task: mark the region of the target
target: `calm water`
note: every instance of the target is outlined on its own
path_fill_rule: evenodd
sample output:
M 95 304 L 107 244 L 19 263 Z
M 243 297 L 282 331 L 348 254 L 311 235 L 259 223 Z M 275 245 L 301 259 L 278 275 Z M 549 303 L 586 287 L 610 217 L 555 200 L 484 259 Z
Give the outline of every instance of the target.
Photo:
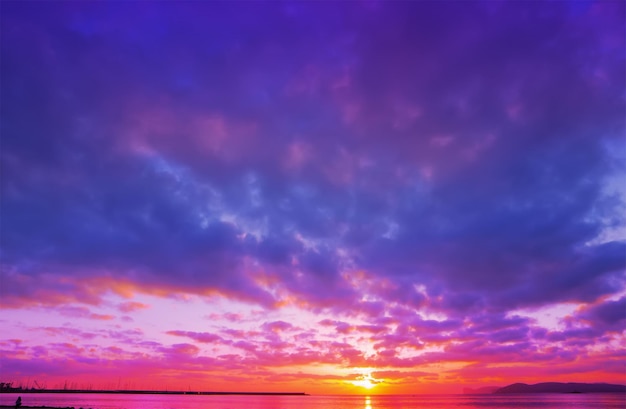
M 422 408 L 426 409 L 457 408 L 471 409 L 476 408 L 516 408 L 520 409 L 541 408 L 581 408 L 626 409 L 626 395 L 612 394 L 582 394 L 578 395 L 560 394 L 518 395 L 433 395 L 393 396 L 324 396 L 320 395 L 308 396 L 210 396 L 176 395 L 120 395 L 98 394 L 21 394 L 24 406 L 40 405 L 100 409 L 276 409 L 395 409 Z M 0 394 L 0 405 L 13 405 L 19 394 Z

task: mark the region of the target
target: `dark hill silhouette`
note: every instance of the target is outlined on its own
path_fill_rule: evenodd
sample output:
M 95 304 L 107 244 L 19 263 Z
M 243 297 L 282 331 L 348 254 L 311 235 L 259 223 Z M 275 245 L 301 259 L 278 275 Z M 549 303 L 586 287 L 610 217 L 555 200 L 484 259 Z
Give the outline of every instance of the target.
M 499 389 L 494 392 L 496 394 L 515 394 L 538 393 L 626 393 L 626 385 L 622 385 L 601 383 L 569 383 L 547 382 L 530 385 L 522 383 L 515 383 Z

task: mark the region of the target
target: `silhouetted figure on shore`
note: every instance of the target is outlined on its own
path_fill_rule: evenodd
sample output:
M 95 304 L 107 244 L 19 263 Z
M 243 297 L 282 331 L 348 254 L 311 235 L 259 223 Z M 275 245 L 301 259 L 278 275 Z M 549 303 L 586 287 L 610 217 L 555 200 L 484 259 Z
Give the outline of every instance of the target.
M 22 403 L 22 401 L 21 396 L 19 396 L 16 401 L 15 404 L 15 408 L 17 409 L 17 408 L 21 407 Z

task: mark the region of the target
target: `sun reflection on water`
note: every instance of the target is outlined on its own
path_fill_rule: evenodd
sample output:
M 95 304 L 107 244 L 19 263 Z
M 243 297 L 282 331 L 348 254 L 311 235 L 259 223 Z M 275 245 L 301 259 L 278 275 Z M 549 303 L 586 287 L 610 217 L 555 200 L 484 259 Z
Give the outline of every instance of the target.
M 366 396 L 365 399 L 365 404 L 364 409 L 372 409 L 371 400 L 372 399 L 368 396 Z

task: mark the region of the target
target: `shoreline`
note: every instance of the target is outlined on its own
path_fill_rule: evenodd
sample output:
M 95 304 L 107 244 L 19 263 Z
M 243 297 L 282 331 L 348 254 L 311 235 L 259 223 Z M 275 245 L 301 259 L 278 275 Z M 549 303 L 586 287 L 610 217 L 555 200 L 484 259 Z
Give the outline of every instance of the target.
M 23 405 L 18 408 L 23 409 L 76 409 L 73 407 L 62 407 L 42 406 L 23 406 Z M 0 405 L 0 409 L 9 408 L 15 408 L 15 405 Z
M 235 392 L 229 391 L 225 392 L 215 391 L 160 391 L 138 390 L 66 390 L 52 389 L 50 390 L 22 390 L 0 391 L 0 394 L 39 394 L 43 393 L 62 394 L 116 394 L 149 395 L 232 395 L 255 396 L 308 396 L 308 394 L 303 392 Z M 1 408 L 5 406 L 0 406 Z

